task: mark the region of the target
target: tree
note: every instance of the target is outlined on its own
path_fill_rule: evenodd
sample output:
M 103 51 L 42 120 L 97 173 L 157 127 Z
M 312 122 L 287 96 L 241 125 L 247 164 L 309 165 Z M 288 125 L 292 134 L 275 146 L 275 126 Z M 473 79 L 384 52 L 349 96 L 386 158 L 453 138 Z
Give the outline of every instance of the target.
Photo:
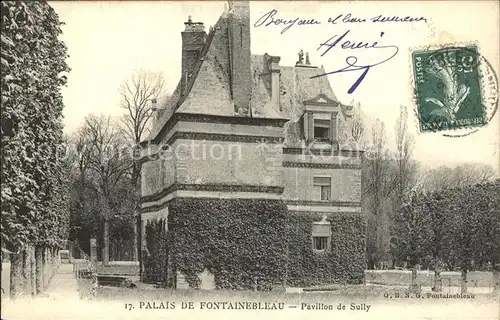
M 476 211 L 477 215 L 476 217 L 477 223 L 482 229 L 476 234 L 475 239 L 476 247 L 478 250 L 476 257 L 476 266 L 484 268 L 490 266 L 493 272 L 494 286 L 496 292 L 498 293 L 500 286 L 500 200 L 500 178 L 496 180 L 474 186 L 478 191 L 478 195 L 481 200 L 481 204 Z
M 99 196 L 99 190 L 94 184 L 95 178 L 89 167 L 90 143 L 85 135 L 84 126 L 71 137 L 71 145 L 70 162 L 72 166 L 70 174 L 71 184 L 71 202 L 70 211 L 71 215 L 70 230 L 70 239 L 78 241 L 79 247 L 89 254 L 90 254 L 89 238 L 95 238 L 99 233 L 99 228 L 97 227 L 100 223 L 99 217 L 100 215 L 100 207 L 95 201 Z
M 491 265 L 498 278 L 498 263 L 500 254 L 499 251 L 500 247 L 499 242 L 500 220 L 498 202 L 498 196 L 500 183 L 497 181 L 483 184 L 478 184 L 464 187 L 452 189 L 454 197 L 450 204 L 451 208 L 448 223 L 451 230 L 447 235 L 445 243 L 449 249 L 446 256 L 447 263 L 451 266 L 460 268 L 462 276 L 462 293 L 467 293 L 467 277 L 468 271 L 477 269 L 487 265 Z
M 365 153 L 364 165 L 362 169 L 362 185 L 364 197 L 362 204 L 363 210 L 367 213 L 369 222 L 368 227 L 367 248 L 368 264 L 368 268 L 373 269 L 377 263 L 381 262 L 387 258 L 389 247 L 389 242 L 390 222 L 387 213 L 387 206 L 389 205 L 386 201 L 391 193 L 393 177 L 391 173 L 391 163 L 388 156 L 388 151 L 386 147 L 386 136 L 384 123 L 377 119 L 376 123 L 372 129 L 372 145 L 368 147 Z
M 453 190 L 449 189 L 445 189 L 437 192 L 427 193 L 426 195 L 425 212 L 430 229 L 430 231 L 427 237 L 430 241 L 428 248 L 428 254 L 432 260 L 432 266 L 434 270 L 434 283 L 433 290 L 437 292 L 442 291 L 442 284 L 441 271 L 447 259 L 446 255 L 450 246 L 445 243 L 446 236 L 449 236 L 450 231 L 453 221 L 449 221 L 453 214 L 452 210 L 453 206 L 454 196 Z
M 98 197 L 96 200 L 100 207 L 100 216 L 102 220 L 102 235 L 103 241 L 102 256 L 103 264 L 107 265 L 109 261 L 109 225 L 110 221 L 116 214 L 121 204 L 117 199 L 117 196 L 123 188 L 124 181 L 130 179 L 130 173 L 132 165 L 130 151 L 118 126 L 112 122 L 110 117 L 90 115 L 86 117 L 84 126 L 82 132 L 87 147 L 85 156 L 88 162 L 88 168 L 94 183 L 98 192 Z
M 148 129 L 148 124 L 153 114 L 152 107 L 152 103 L 157 99 L 164 94 L 164 79 L 162 74 L 143 70 L 139 70 L 132 74 L 130 78 L 123 82 L 119 90 L 121 97 L 121 107 L 126 110 L 123 120 L 126 136 L 137 145 L 143 140 Z M 140 163 L 135 163 L 133 168 L 132 179 L 132 183 L 135 187 L 140 173 Z
M 67 215 L 65 179 L 66 169 L 64 159 L 58 158 L 57 149 L 64 144 L 62 137 L 62 114 L 63 104 L 60 87 L 66 84 L 66 73 L 70 71 L 65 61 L 67 54 L 67 49 L 64 43 L 59 39 L 61 23 L 56 13 L 45 1 L 31 2 L 3 1 L 1 5 L 1 86 L 2 90 L 1 147 L 2 151 L 1 172 L 1 198 L 2 222 L 1 235 L 2 245 L 13 252 L 11 272 L 11 295 L 14 296 L 27 288 L 22 288 L 20 274 L 23 267 L 31 266 L 32 252 L 35 246 L 38 253 L 34 256 L 42 257 L 41 253 L 50 251 L 54 255 L 54 248 L 63 246 L 66 232 Z M 37 259 L 37 269 L 41 260 Z
M 408 262 L 412 268 L 412 276 L 411 287 L 413 291 L 418 291 L 418 286 L 416 283 L 416 278 L 417 274 L 416 265 L 429 260 L 432 244 L 432 220 L 427 205 L 427 195 L 422 193 L 414 194 L 409 202 L 403 202 L 399 210 L 399 214 L 397 218 L 396 228 L 399 240 L 397 244 L 396 248 L 393 252 L 399 260 Z
M 364 135 L 364 126 L 363 117 L 360 104 L 359 102 L 354 106 L 353 119 L 351 129 L 351 133 L 353 138 L 356 143 L 361 144 L 365 141 L 363 141 Z
M 122 119 L 128 139 L 137 146 L 145 138 L 148 128 L 148 124 L 153 114 L 152 105 L 160 96 L 164 95 L 164 79 L 162 73 L 155 73 L 144 70 L 140 70 L 133 73 L 120 87 L 121 103 L 121 107 L 126 110 Z M 136 207 L 133 211 L 131 217 L 139 210 L 140 191 L 137 183 L 140 177 L 141 169 L 141 164 L 139 160 L 135 159 L 133 165 L 131 179 L 132 198 L 135 199 Z M 138 248 L 137 225 L 133 219 L 128 219 L 132 222 L 134 237 L 134 260 L 138 260 Z
M 395 186 L 393 194 L 393 200 L 392 205 L 395 209 L 392 213 L 396 213 L 401 206 L 405 195 L 412 190 L 415 182 L 417 167 L 416 163 L 412 159 L 412 154 L 414 145 L 413 138 L 408 131 L 408 115 L 406 106 L 401 106 L 399 115 L 395 125 L 396 151 L 395 156 L 394 178 Z M 398 237 L 394 229 L 395 223 L 393 223 L 391 230 L 391 248 L 397 247 Z M 396 220 L 394 216 L 389 219 L 394 222 Z M 397 262 L 393 259 L 393 265 Z
M 396 140 L 397 151 L 396 152 L 396 161 L 397 165 L 396 178 L 396 184 L 397 204 L 401 206 L 401 200 L 403 196 L 411 187 L 415 179 L 416 167 L 415 163 L 412 160 L 412 155 L 414 144 L 413 137 L 408 132 L 408 126 L 407 122 L 408 115 L 406 106 L 400 106 L 400 113 L 395 126 Z
M 496 181 L 459 188 L 452 188 L 426 193 L 420 193 L 408 202 L 404 203 L 400 210 L 399 220 L 397 224 L 400 240 L 396 253 L 400 259 L 413 265 L 417 263 L 429 265 L 432 260 L 435 272 L 435 280 L 434 289 L 439 292 L 441 288 L 440 277 L 441 265 L 446 266 L 448 270 L 460 269 L 462 281 L 462 292 L 467 293 L 467 271 L 492 267 L 498 291 L 498 276 L 500 256 L 500 241 L 498 237 L 500 230 L 500 221 L 498 197 L 500 182 Z
M 482 184 L 491 181 L 495 178 L 495 172 L 491 165 L 470 163 L 466 163 L 454 167 L 442 166 L 432 169 L 426 171 L 422 180 L 423 188 L 428 191 L 439 190 L 448 188 L 463 187 L 475 184 Z

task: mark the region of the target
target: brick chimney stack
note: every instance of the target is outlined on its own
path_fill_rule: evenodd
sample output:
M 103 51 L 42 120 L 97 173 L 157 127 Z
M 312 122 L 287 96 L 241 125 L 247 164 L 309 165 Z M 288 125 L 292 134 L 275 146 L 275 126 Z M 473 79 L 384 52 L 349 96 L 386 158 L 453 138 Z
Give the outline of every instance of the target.
M 207 35 L 204 29 L 203 23 L 199 22 L 192 22 L 191 16 L 189 16 L 188 21 L 184 23 L 185 25 L 185 30 L 181 32 L 182 38 L 182 60 L 181 91 L 182 95 L 186 93 L 187 85 L 190 75 L 191 75 L 198 60 L 199 54 L 205 45 Z
M 252 84 L 251 71 L 250 27 L 250 14 L 249 1 L 229 1 L 229 13 L 228 11 L 230 44 L 231 90 L 232 96 L 235 106 L 235 112 L 244 115 L 250 115 L 250 101 Z

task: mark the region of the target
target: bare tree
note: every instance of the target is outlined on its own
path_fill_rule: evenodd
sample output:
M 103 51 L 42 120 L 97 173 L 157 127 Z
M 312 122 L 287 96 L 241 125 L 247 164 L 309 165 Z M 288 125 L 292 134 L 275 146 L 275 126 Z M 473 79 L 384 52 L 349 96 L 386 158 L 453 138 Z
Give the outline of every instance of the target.
M 359 102 L 355 104 L 353 118 L 351 132 L 353 138 L 356 143 L 361 143 L 364 141 L 362 141 L 364 133 L 364 127 L 363 118 L 361 110 L 360 104 Z
M 125 127 L 125 131 L 130 140 L 137 144 L 143 140 L 148 128 L 148 124 L 153 114 L 152 107 L 154 101 L 164 94 L 165 82 L 162 73 L 155 73 L 141 69 L 133 73 L 127 80 L 123 82 L 119 90 L 121 97 L 121 107 L 126 110 L 122 120 Z M 140 167 L 138 163 L 134 165 L 134 169 L 132 175 L 132 185 L 136 185 L 140 172 Z
M 448 166 L 440 166 L 434 169 L 427 170 L 424 174 L 422 179 L 423 189 L 427 191 L 434 191 L 448 188 L 463 187 L 470 185 L 492 181 L 496 176 L 495 172 L 492 166 L 484 164 L 476 164 L 466 163 L 454 167 Z
M 164 95 L 165 86 L 165 82 L 162 74 L 140 69 L 136 71 L 126 80 L 122 84 L 119 90 L 121 97 L 121 107 L 126 110 L 122 119 L 128 139 L 137 145 L 144 139 L 149 127 L 148 125 L 153 115 L 152 106 L 157 99 Z M 133 214 L 138 211 L 139 197 L 140 192 L 137 185 L 141 171 L 141 163 L 137 160 L 133 162 L 131 180 L 131 188 L 135 190 L 133 194 L 137 204 L 137 207 Z M 134 241 L 134 260 L 138 260 L 137 231 L 137 226 L 134 222 L 133 227 L 134 237 L 137 241 Z
M 396 142 L 397 149 L 396 154 L 397 169 L 396 176 L 396 189 L 397 195 L 396 199 L 399 205 L 403 196 L 410 188 L 415 179 L 416 167 L 415 163 L 412 159 L 412 155 L 414 144 L 413 137 L 408 132 L 408 115 L 406 106 L 400 106 L 400 113 L 395 126 Z
M 120 183 L 126 178 L 128 179 L 130 175 L 131 163 L 130 155 L 122 151 L 129 151 L 121 148 L 126 147 L 125 140 L 120 131 L 118 126 L 111 121 L 110 117 L 90 115 L 86 117 L 84 127 L 82 131 L 83 138 L 87 147 L 84 155 L 88 162 L 88 168 L 92 172 L 92 176 L 95 180 L 94 182 L 99 191 L 99 199 L 96 199 L 100 205 L 102 222 L 103 238 L 102 260 L 104 265 L 107 265 L 109 261 L 109 222 L 113 215 L 119 205 L 116 200 L 116 193 Z

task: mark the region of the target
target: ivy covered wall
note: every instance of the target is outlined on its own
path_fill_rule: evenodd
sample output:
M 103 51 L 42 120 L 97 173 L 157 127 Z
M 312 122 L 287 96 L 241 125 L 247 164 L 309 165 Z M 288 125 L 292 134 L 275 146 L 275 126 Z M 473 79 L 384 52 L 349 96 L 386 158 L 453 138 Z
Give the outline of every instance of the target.
M 167 279 L 168 247 L 168 237 L 166 229 L 166 219 L 161 219 L 156 221 L 148 221 L 145 228 L 146 234 L 145 233 L 146 241 L 146 249 L 141 252 L 144 265 L 144 274 L 143 281 L 147 283 L 165 283 Z
M 184 199 L 180 198 L 172 201 L 169 206 L 169 217 L 168 226 L 172 241 L 171 245 L 172 255 L 176 269 L 184 274 L 191 287 L 198 287 L 200 283 L 199 274 L 206 269 L 214 275 L 215 284 L 218 289 L 261 290 L 270 290 L 273 285 L 283 284 L 285 273 L 287 245 L 285 235 L 288 211 L 284 202 L 276 200 L 242 199 L 235 200 L 229 199 Z
M 323 214 L 319 213 L 302 212 L 300 213 L 291 213 L 288 219 L 288 237 L 289 251 L 287 285 L 301 287 L 336 283 L 349 284 L 358 284 L 363 282 L 366 261 L 365 256 L 365 237 L 366 224 L 364 216 L 360 213 L 332 213 L 324 214 L 331 225 L 331 250 L 324 252 L 313 252 L 312 247 L 312 230 L 313 222 L 322 220 Z
M 312 222 L 322 220 L 324 214 L 305 212 L 297 213 L 288 211 L 285 203 L 277 200 L 241 199 L 235 200 L 225 199 L 178 198 L 169 203 L 168 233 L 164 226 L 164 220 L 149 223 L 146 227 L 146 240 L 149 254 L 145 257 L 146 279 L 153 282 L 166 282 L 170 279 L 175 279 L 174 270 L 182 272 L 191 288 L 199 288 L 201 283 L 200 275 L 205 269 L 214 275 L 215 284 L 218 289 L 257 290 L 271 290 L 273 286 L 298 286 L 302 287 L 335 283 L 362 283 L 364 278 L 365 262 L 365 220 L 361 213 L 329 213 L 325 215 L 331 226 L 331 250 L 324 252 L 314 252 L 312 248 Z

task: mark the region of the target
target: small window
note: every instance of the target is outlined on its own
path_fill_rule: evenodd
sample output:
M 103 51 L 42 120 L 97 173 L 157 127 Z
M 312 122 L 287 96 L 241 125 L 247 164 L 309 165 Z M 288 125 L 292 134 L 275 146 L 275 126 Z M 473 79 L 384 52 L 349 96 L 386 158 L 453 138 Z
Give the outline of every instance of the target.
M 331 226 L 329 222 L 328 222 L 325 217 L 322 221 L 318 222 L 314 222 L 312 228 L 312 247 L 314 251 L 325 251 L 330 250 L 331 232 Z
M 314 119 L 314 139 L 320 141 L 329 141 L 330 139 L 330 122 L 331 121 L 327 120 Z
M 313 249 L 315 250 L 322 251 L 327 250 L 328 246 L 328 237 L 313 237 Z
M 313 180 L 313 191 L 314 197 L 313 195 L 314 200 L 326 201 L 330 201 L 331 197 L 331 178 L 329 177 L 314 177 Z

